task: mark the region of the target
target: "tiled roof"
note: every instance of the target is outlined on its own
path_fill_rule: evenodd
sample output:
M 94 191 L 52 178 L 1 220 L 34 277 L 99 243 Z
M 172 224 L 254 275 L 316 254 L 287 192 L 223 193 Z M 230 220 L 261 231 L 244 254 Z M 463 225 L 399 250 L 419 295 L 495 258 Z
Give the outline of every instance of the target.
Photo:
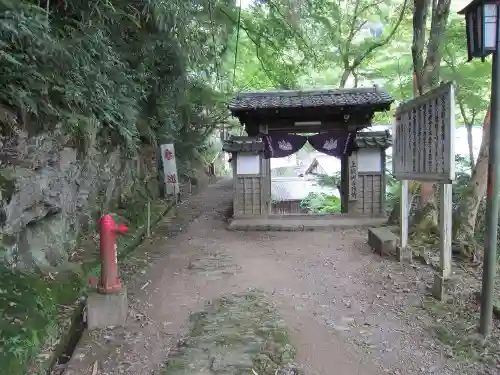
M 330 195 L 338 195 L 337 189 L 330 187 L 324 187 L 319 184 L 317 179 L 294 178 L 292 177 L 287 178 L 273 177 L 271 181 L 271 196 L 272 200 L 277 201 L 304 200 L 310 192 L 319 193 L 324 193 Z
M 325 171 L 326 175 L 332 176 L 336 173 L 341 171 L 341 161 L 333 156 L 326 155 L 322 155 L 316 157 L 304 173 L 309 173 L 313 170 L 316 165 L 318 165 Z
M 382 89 L 377 87 L 371 87 L 369 88 L 339 89 L 309 90 L 297 91 L 288 90 L 286 91 L 273 91 L 251 92 L 242 93 L 233 98 L 229 105 L 229 109 L 234 112 L 245 110 L 288 108 L 327 107 L 335 107 L 354 106 L 358 105 L 365 106 L 380 106 L 389 109 L 390 105 L 394 100 L 389 93 Z
M 297 165 L 297 154 L 293 154 L 286 157 L 280 158 L 272 158 L 270 162 L 270 166 L 271 170 L 279 168 L 288 167 L 296 167 Z
M 389 131 L 388 130 L 380 132 L 359 132 L 356 134 L 355 143 L 356 147 L 361 148 L 374 148 L 374 147 L 386 149 L 392 146 L 392 137 Z

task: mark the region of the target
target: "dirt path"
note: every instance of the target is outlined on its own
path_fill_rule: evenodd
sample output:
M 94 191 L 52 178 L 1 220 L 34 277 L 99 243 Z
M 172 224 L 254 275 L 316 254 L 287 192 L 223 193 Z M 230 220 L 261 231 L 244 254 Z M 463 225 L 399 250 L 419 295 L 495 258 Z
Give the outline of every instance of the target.
M 67 375 L 91 373 L 94 366 L 98 367 L 101 375 L 129 374 L 150 375 L 164 364 L 169 352 L 186 327 L 188 314 L 199 309 L 204 303 L 223 294 L 257 288 L 271 295 L 291 330 L 292 342 L 298 350 L 298 360 L 306 375 L 465 374 L 446 357 L 446 350 L 439 347 L 424 328 L 429 324 L 424 317 L 410 313 L 412 305 L 417 310 L 430 277 L 426 270 L 397 264 L 391 260 L 382 260 L 368 249 L 365 231 L 251 233 L 227 231 L 224 216 L 231 200 L 232 188 L 231 183 L 223 182 L 211 187 L 178 210 L 178 219 L 163 224 L 156 232 L 155 241 L 142 247 L 143 258 L 135 258 L 127 267 L 126 273 L 137 275 L 128 286 L 131 300 L 130 321 L 126 329 L 105 330 L 87 335 L 79 345 L 66 371 Z

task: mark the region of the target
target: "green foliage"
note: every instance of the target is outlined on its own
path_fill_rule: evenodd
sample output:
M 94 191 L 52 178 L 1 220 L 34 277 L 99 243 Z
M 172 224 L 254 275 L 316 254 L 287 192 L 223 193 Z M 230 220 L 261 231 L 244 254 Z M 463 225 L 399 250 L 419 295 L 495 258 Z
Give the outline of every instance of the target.
M 2 365 L 0 373 L 14 375 L 26 373 L 26 367 L 32 358 L 42 346 L 56 323 L 57 311 L 58 306 L 70 304 L 74 302 L 78 293 L 80 285 L 77 280 L 67 276 L 64 283 L 59 280 L 53 280 L 49 277 L 43 278 L 37 275 L 29 275 L 10 270 L 4 266 L 0 266 L 0 361 Z
M 301 201 L 301 208 L 312 214 L 325 214 L 341 212 L 341 200 L 337 196 L 324 193 L 320 193 L 310 192 L 306 198 Z M 317 184 L 323 187 L 327 187 L 336 189 L 340 187 L 341 181 L 340 171 L 332 175 L 324 175 L 318 176 Z
M 453 186 L 453 204 L 454 210 L 458 205 L 459 201 L 463 195 L 462 194 L 467 187 L 470 177 L 471 173 L 469 160 L 465 157 L 461 155 L 455 155 L 456 180 Z
M 326 187 L 329 187 L 337 189 L 341 184 L 341 173 L 337 172 L 332 175 L 324 175 L 318 176 L 318 185 Z
M 280 167 L 272 170 L 272 176 L 281 177 L 295 177 L 297 172 L 296 169 L 296 167 Z
M 197 156 L 196 151 L 204 148 L 207 138 L 224 117 L 224 97 L 212 88 L 211 82 L 224 45 L 234 27 L 220 14 L 234 12 L 233 1 L 179 2 L 151 1 L 119 1 L 115 0 L 95 1 L 52 2 L 47 4 L 47 9 L 36 6 L 26 0 L 16 2 L 0 0 L 0 40 L 3 45 L 0 62 L 3 72 L 1 79 L 0 102 L 20 113 L 21 125 L 35 132 L 52 130 L 55 135 L 70 136 L 81 144 L 83 152 L 90 147 L 120 148 L 125 152 L 134 153 L 141 142 L 156 145 L 158 141 L 174 141 L 179 144 L 180 156 L 187 159 Z M 12 129 L 4 129 L 3 133 L 8 134 Z M 181 23 L 184 27 L 176 28 Z
M 391 176 L 386 176 L 386 206 L 389 213 L 395 206 L 399 204 L 400 200 L 401 194 L 400 195 L 401 186 L 400 182 L 396 180 Z
M 303 34 L 299 23 L 291 19 L 291 12 L 288 1 L 270 0 L 256 2 L 249 10 L 242 10 L 241 15 L 240 32 L 238 38 L 234 35 L 227 47 L 232 53 L 227 55 L 224 67 L 227 72 L 227 78 L 231 84 L 234 75 L 234 88 L 238 90 L 277 89 L 293 89 L 298 88 L 298 80 L 301 75 L 306 74 L 310 65 L 313 52 L 310 48 Z M 237 25 L 237 17 L 228 14 L 228 19 Z
M 302 200 L 300 205 L 302 209 L 307 210 L 308 213 L 313 214 L 325 214 L 341 212 L 341 201 L 339 197 L 333 195 L 329 195 L 324 193 L 318 193 L 310 192 L 306 198 Z
M 62 144 L 69 142 L 77 145 L 83 157 L 96 149 L 103 154 L 120 149 L 127 173 L 138 174 L 136 158 L 139 146 L 146 144 L 154 146 L 161 142 L 175 142 L 180 172 L 184 172 L 196 162 L 200 165 L 216 156 L 220 145 L 213 141 L 214 130 L 227 119 L 226 94 L 215 84 L 222 74 L 220 63 L 235 26 L 227 17 L 235 14 L 234 0 L 197 0 L 175 1 L 153 0 L 74 0 L 70 1 L 0 0 L 0 111 L 15 120 L 0 123 L 0 137 L 9 137 L 23 129 L 31 135 L 47 132 Z M 59 305 L 74 303 L 80 285 L 69 276 L 64 276 L 64 281 L 19 273 L 1 267 L 0 272 L 0 360 L 2 373 L 15 375 L 25 373 L 30 359 L 36 354 L 55 325 Z M 14 187 L 5 174 L 0 180 L 1 199 L 7 199 Z M 148 183 L 134 174 L 137 191 L 141 182 Z M 139 221 L 142 214 L 137 208 L 134 220 Z
M 467 51 L 466 40 L 464 36 L 465 28 L 465 22 L 462 16 L 453 16 L 450 20 L 446 36 L 446 41 L 443 58 L 444 64 L 441 70 L 442 79 L 455 81 L 457 87 L 456 94 L 458 121 L 466 125 L 471 125 L 482 124 L 485 113 L 489 103 L 491 82 L 491 61 L 489 60 L 482 62 L 478 59 L 468 62 L 466 52 Z
M 467 63 L 467 54 L 465 34 L 465 25 L 462 16 L 451 14 L 447 31 L 443 38 L 443 60 L 441 64 L 440 75 L 443 81 L 452 80 L 456 83 L 457 124 L 481 124 L 489 102 L 491 64 L 489 60 L 483 63 L 477 59 Z M 411 55 L 412 31 L 412 16 L 410 12 L 403 20 L 394 37 L 383 49 L 378 49 L 376 53 L 360 67 L 358 74 L 361 82 L 380 84 L 384 86 L 398 102 L 413 98 L 412 80 L 413 64 Z M 390 115 L 381 113 L 376 115 L 375 121 L 379 123 L 391 123 L 392 119 Z
M 367 0 L 349 0 L 341 2 L 334 2 L 327 0 L 308 0 L 305 12 L 309 22 L 305 25 L 307 33 L 316 45 L 323 45 L 323 52 L 319 62 L 322 69 L 331 68 L 333 61 L 340 69 L 336 82 L 329 83 L 343 87 L 348 83 L 348 79 L 352 74 L 354 79 L 352 83 L 356 86 L 359 80 L 358 71 L 362 66 L 370 62 L 372 56 L 383 50 L 392 40 L 406 14 L 407 8 L 407 1 L 391 0 L 374 2 Z
M 411 5 L 402 0 L 389 0 L 374 2 L 362 0 L 348 0 L 337 2 L 326 0 L 271 0 L 264 0 L 242 13 L 243 24 L 240 38 L 236 68 L 236 87 L 241 90 L 279 88 L 335 86 L 370 86 L 374 84 L 384 86 L 398 102 L 410 99 L 413 95 L 412 84 L 413 64 L 411 50 L 413 34 Z M 481 123 L 489 100 L 491 63 L 477 61 L 467 62 L 465 42 L 465 28 L 462 16 L 451 14 L 447 31 L 443 38 L 443 57 L 440 74 L 442 80 L 454 80 L 456 84 L 457 122 L 462 124 Z M 377 113 L 373 123 L 392 123 L 392 113 Z M 225 65 L 230 71 L 234 63 L 233 53 L 227 55 Z M 381 35 L 367 33 L 370 27 L 375 31 L 380 26 Z M 234 52 L 235 40 L 234 35 L 228 49 Z

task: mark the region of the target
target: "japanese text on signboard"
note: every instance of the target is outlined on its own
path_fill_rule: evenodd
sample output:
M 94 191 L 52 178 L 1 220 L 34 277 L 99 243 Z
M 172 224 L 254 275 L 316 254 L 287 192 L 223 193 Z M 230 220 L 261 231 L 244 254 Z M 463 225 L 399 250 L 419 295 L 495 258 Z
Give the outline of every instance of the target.
M 348 169 L 349 179 L 348 178 L 349 185 L 348 190 L 349 188 L 348 200 L 352 201 L 357 199 L 357 188 L 358 172 L 357 155 L 358 154 L 354 153 L 349 157 Z
M 455 177 L 454 163 L 455 151 L 454 152 L 455 123 L 454 112 L 455 108 L 453 83 L 449 82 L 425 94 L 399 106 L 396 111 L 393 133 L 394 144 L 393 149 L 393 173 L 396 179 L 403 180 L 413 180 L 443 182 L 453 181 Z
M 165 144 L 161 146 L 161 152 L 163 165 L 163 169 L 165 178 L 166 194 L 169 195 L 174 195 L 179 193 L 179 184 L 177 170 L 176 165 L 174 145 L 172 144 Z

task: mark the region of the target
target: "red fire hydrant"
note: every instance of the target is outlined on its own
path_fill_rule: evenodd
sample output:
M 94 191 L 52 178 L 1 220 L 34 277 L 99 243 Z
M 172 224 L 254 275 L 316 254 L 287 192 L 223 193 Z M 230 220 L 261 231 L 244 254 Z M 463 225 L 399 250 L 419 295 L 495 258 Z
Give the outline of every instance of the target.
M 100 227 L 100 245 L 101 273 L 99 283 L 97 287 L 99 292 L 104 294 L 109 293 L 119 292 L 121 288 L 120 282 L 118 276 L 117 251 L 117 234 L 125 234 L 128 230 L 128 226 L 121 224 L 117 225 L 112 216 L 110 215 L 105 215 L 98 220 Z

